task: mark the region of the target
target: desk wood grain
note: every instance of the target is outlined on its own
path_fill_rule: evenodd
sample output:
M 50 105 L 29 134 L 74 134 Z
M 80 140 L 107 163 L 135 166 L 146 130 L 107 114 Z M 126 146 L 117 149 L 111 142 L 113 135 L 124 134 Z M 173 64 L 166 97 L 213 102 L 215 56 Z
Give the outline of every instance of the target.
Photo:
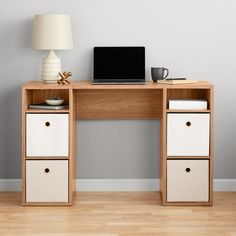
M 125 85 L 119 84 L 95 85 L 90 81 L 84 80 L 80 80 L 78 81 L 74 80 L 69 84 L 64 85 L 54 84 L 46 84 L 41 81 L 30 81 L 24 84 L 23 84 L 22 88 L 27 89 L 41 90 L 48 89 L 68 89 L 72 88 L 77 90 L 78 89 L 93 89 L 91 90 L 98 89 L 150 89 L 159 89 L 168 88 L 172 89 L 177 88 L 187 88 L 185 89 L 197 88 L 201 89 L 206 88 L 212 88 L 213 86 L 212 84 L 207 81 L 199 81 L 198 83 L 182 84 L 175 85 L 165 84 L 161 84 L 155 83 L 151 81 L 148 81 L 144 84 L 131 84 L 127 85 L 126 83 Z
M 98 89 L 100 90 L 76 90 L 76 113 L 77 119 L 159 119 L 161 115 L 161 102 L 162 104 L 161 90 L 132 90 L 134 89 L 126 90 L 120 90 L 116 89 L 112 90 Z

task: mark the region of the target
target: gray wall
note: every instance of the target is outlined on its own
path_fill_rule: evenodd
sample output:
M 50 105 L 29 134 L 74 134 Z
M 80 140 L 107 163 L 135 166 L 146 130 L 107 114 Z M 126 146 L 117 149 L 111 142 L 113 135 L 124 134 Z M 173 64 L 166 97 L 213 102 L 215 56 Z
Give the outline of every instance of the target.
M 147 79 L 150 80 L 150 66 L 164 66 L 170 69 L 170 76 L 185 76 L 192 79 L 203 80 L 208 80 L 215 85 L 215 178 L 236 178 L 236 113 L 235 109 L 236 65 L 236 2 L 232 0 L 131 0 L 42 0 L 38 1 L 30 0 L 9 0 L 2 2 L 0 10 L 0 65 L 1 71 L 0 106 L 0 178 L 21 178 L 21 132 L 20 85 L 28 80 L 40 80 L 41 61 L 46 52 L 35 51 L 31 49 L 31 36 L 33 15 L 47 13 L 66 13 L 71 16 L 73 25 L 75 48 L 70 51 L 61 51 L 57 54 L 62 58 L 63 68 L 73 72 L 73 80 L 91 79 L 91 48 L 96 45 L 142 45 L 146 46 Z M 83 121 L 78 124 L 78 178 L 159 178 L 159 121 Z

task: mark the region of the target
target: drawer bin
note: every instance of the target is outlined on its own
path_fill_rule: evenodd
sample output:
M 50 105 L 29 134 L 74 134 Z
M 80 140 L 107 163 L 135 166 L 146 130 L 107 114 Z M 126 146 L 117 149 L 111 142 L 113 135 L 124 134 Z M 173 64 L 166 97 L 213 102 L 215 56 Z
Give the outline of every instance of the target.
M 200 201 L 205 202 L 209 202 L 209 160 L 167 160 L 167 202 L 198 202 Z
M 168 114 L 167 117 L 167 156 L 209 156 L 209 126 L 210 114 L 193 114 L 185 113 L 183 114 Z
M 26 163 L 26 202 L 68 202 L 68 160 L 27 160 Z
M 69 148 L 68 149 L 69 139 L 69 114 L 27 114 L 26 117 L 26 156 L 68 156 Z

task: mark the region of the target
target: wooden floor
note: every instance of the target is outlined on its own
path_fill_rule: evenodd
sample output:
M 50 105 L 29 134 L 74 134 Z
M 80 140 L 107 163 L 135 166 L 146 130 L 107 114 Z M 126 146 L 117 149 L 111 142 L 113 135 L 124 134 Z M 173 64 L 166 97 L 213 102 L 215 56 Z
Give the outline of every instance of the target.
M 102 192 L 98 193 L 92 192 L 83 192 L 77 193 L 77 198 L 73 207 L 22 207 L 20 204 L 21 193 L 4 192 L 0 192 L 0 236 L 37 235 L 39 236 L 48 235 L 60 236 L 65 235 L 83 235 L 88 236 L 92 235 L 105 236 L 111 235 L 112 236 L 120 235 L 135 236 L 140 235 L 144 236 L 151 235 L 178 235 L 176 236 L 194 235 L 198 236 L 205 235 L 229 235 L 231 236 L 236 235 L 236 193 L 214 193 L 214 206 L 196 207 L 166 207 L 160 206 L 160 202 L 159 193 L 149 192 Z

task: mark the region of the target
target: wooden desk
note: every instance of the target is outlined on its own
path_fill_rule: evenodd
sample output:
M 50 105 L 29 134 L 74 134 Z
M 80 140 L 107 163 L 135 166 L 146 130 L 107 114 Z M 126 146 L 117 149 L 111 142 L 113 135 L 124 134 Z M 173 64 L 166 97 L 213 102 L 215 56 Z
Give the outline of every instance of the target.
M 203 81 L 196 84 L 170 85 L 157 84 L 150 82 L 144 85 L 93 85 L 87 81 L 83 81 L 73 82 L 69 85 L 46 84 L 37 81 L 27 83 L 22 86 L 22 178 L 23 194 L 22 201 L 23 205 L 71 205 L 75 196 L 76 164 L 76 120 L 95 119 L 159 119 L 161 123 L 160 136 L 161 143 L 160 158 L 161 163 L 160 168 L 160 177 L 162 201 L 163 205 L 212 205 L 213 179 L 213 86 L 207 82 Z M 67 157 L 56 157 L 57 161 L 63 159 L 68 160 L 68 179 L 69 183 L 68 190 L 68 202 L 28 202 L 27 200 L 26 175 L 26 162 L 30 160 L 55 160 L 55 157 L 45 156 L 41 157 L 35 156 L 27 156 L 26 149 L 27 142 L 26 139 L 26 114 L 62 114 L 64 113 L 69 114 L 69 152 Z M 167 156 L 167 118 L 168 114 L 209 114 L 210 118 L 209 156 L 177 156 L 171 157 Z M 186 159 L 191 160 L 209 160 L 209 196 L 207 201 L 167 201 L 167 161 L 170 160 L 182 160 Z M 168 99 L 203 99 L 208 101 L 208 110 L 168 110 Z M 69 108 L 64 110 L 42 110 L 28 109 L 29 104 L 43 103 L 45 99 L 53 96 L 61 97 L 69 104 Z

